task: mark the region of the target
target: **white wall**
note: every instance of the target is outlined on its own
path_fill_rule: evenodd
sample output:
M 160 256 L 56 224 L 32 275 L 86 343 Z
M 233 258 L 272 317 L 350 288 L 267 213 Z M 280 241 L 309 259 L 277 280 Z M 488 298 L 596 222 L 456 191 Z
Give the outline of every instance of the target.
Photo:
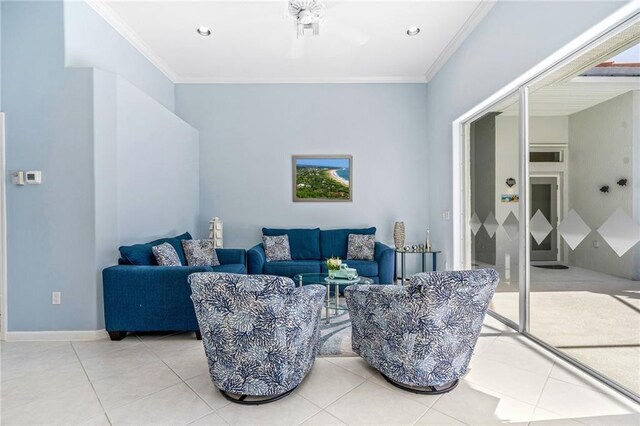
M 615 98 L 569 116 L 570 175 L 569 180 L 569 207 L 575 210 L 592 230 L 591 234 L 569 254 L 570 264 L 630 279 L 634 274 L 634 248 L 620 258 L 596 231 L 618 208 L 622 208 L 625 213 L 633 218 L 634 213 L 634 188 L 638 188 L 637 183 L 633 181 L 634 167 L 638 169 L 638 164 L 634 163 L 634 150 L 640 149 L 637 136 L 634 141 L 634 128 L 633 123 L 640 115 L 640 110 L 634 108 L 634 92 L 629 92 Z M 621 178 L 630 179 L 627 187 L 620 187 L 615 183 Z M 600 193 L 599 188 L 604 185 L 609 185 L 610 193 Z M 599 248 L 594 247 L 594 241 L 599 243 Z
M 441 261 L 452 260 L 453 234 L 452 221 L 442 220 L 442 211 L 451 211 L 453 190 L 451 183 L 452 171 L 452 122 L 463 114 L 623 5 L 621 2 L 598 1 L 557 1 L 551 2 L 520 1 L 516 2 L 498 2 L 428 85 L 427 102 L 427 135 L 430 182 L 440 182 L 437 190 L 429 190 L 430 224 L 434 231 L 434 240 L 446 251 Z
M 394 221 L 405 220 L 408 241 L 423 242 L 428 226 L 428 191 L 437 191 L 449 181 L 449 176 L 437 176 L 429 180 L 426 116 L 426 84 L 287 84 L 283 85 L 176 85 L 176 112 L 200 132 L 200 201 L 199 236 L 207 236 L 209 219 L 214 216 L 222 217 L 225 225 L 225 245 L 231 247 L 249 247 L 260 242 L 262 226 L 293 227 L 318 227 L 322 228 L 376 226 L 378 239 L 392 243 Z M 353 202 L 342 203 L 292 202 L 291 157 L 295 154 L 349 154 L 353 156 Z

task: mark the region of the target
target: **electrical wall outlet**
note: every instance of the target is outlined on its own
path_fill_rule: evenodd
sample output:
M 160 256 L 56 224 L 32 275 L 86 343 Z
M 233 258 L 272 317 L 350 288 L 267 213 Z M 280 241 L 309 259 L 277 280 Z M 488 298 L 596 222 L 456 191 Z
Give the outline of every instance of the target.
M 52 304 L 57 305 L 61 304 L 61 292 L 53 292 L 52 295 Z
M 448 221 L 449 219 L 450 221 L 450 211 L 446 210 L 442 212 L 442 217 L 443 219 Z

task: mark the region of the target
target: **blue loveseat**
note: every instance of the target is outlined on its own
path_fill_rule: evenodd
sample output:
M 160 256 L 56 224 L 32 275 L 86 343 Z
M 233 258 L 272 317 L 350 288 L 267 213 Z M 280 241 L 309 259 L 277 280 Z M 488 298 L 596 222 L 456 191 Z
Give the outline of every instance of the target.
M 376 227 L 359 229 L 344 229 L 322 230 L 318 228 L 310 229 L 281 229 L 263 228 L 263 235 L 269 236 L 288 235 L 292 261 L 267 261 L 262 243 L 248 249 L 247 256 L 249 274 L 264 274 L 282 276 L 293 278 L 295 274 L 306 273 L 327 273 L 326 259 L 337 256 L 351 267 L 356 268 L 359 275 L 373 279 L 374 283 L 389 284 L 394 283 L 394 250 L 379 242 L 375 242 L 374 260 L 345 260 L 347 256 L 348 234 L 366 234 L 375 235 Z
M 175 237 L 156 240 L 148 243 L 120 247 L 121 258 L 116 266 L 109 267 L 103 270 L 103 288 L 105 319 L 105 327 L 112 340 L 120 340 L 125 337 L 128 331 L 194 331 L 200 339 L 199 329 L 191 299 L 191 290 L 187 280 L 190 274 L 196 272 L 224 272 L 246 274 L 246 253 L 244 249 L 215 249 L 221 266 L 158 266 L 151 250 L 153 246 L 167 242 L 175 248 L 183 265 L 187 263 L 182 247 L 182 240 L 191 238 L 189 232 Z

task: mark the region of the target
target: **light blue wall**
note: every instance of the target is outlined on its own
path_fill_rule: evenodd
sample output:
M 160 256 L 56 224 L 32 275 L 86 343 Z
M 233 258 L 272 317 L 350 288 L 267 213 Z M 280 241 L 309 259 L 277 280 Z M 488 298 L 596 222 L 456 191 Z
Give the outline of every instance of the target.
M 197 131 L 126 80 L 117 78 L 117 168 L 118 244 L 133 244 L 164 236 L 170 236 L 197 230 L 197 215 L 199 207 L 199 136 Z
M 391 242 L 394 220 L 405 220 L 409 241 L 422 242 L 428 225 L 428 185 L 426 107 L 426 84 L 283 84 L 279 85 L 176 85 L 176 113 L 200 131 L 200 215 L 198 227 L 200 237 L 207 234 L 208 222 L 214 215 L 224 219 L 224 242 L 227 247 L 249 247 L 261 240 L 261 226 L 311 227 L 378 226 L 378 239 Z M 353 203 L 293 203 L 292 198 L 292 182 L 291 157 L 295 154 L 353 154 Z
M 42 170 L 43 185 L 7 186 L 8 302 L 8 329 L 25 331 L 46 329 L 55 330 L 89 330 L 98 328 L 96 298 L 93 217 L 92 72 L 86 69 L 65 70 L 63 66 L 63 12 L 61 3 L 2 2 L 3 50 L 3 104 L 6 115 L 6 165 L 8 173 L 15 170 Z M 62 305 L 51 305 L 51 291 L 62 291 Z
M 434 231 L 434 243 L 443 248 L 445 252 L 442 261 L 452 262 L 452 222 L 443 220 L 441 212 L 452 208 L 452 121 L 476 105 L 619 8 L 624 3 L 611 1 L 563 2 L 547 2 L 520 1 L 516 2 L 498 2 L 484 19 L 428 85 L 426 114 L 428 150 L 429 180 L 440 183 L 437 190 L 430 188 L 424 189 L 430 193 L 430 223 Z
M 128 80 L 170 110 L 174 110 L 174 85 L 167 77 L 126 40 L 100 16 L 83 1 L 64 1 L 65 61 L 67 67 L 92 67 L 115 73 Z
M 195 229 L 199 198 L 198 181 L 198 133 L 157 100 L 116 73 L 93 68 L 65 68 L 64 10 L 62 2 L 2 2 L 2 83 L 7 135 L 7 170 L 42 170 L 44 184 L 36 186 L 7 185 L 8 246 L 8 331 L 93 330 L 103 328 L 101 269 L 117 262 L 117 246 L 123 243 L 143 242 L 159 236 Z M 52 291 L 62 291 L 62 305 L 51 305 Z

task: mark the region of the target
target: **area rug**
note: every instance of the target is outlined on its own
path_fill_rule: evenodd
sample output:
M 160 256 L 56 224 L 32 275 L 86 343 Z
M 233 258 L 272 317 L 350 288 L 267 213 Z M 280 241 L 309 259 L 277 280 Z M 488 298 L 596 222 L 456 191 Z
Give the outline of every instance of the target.
M 351 321 L 347 310 L 340 311 L 337 316 L 330 316 L 330 322 L 328 325 L 324 319 L 325 311 L 323 308 L 323 318 L 320 327 L 320 334 L 321 346 L 319 356 L 358 356 L 352 351 L 351 342 Z M 331 310 L 329 314 L 333 315 L 335 311 Z

